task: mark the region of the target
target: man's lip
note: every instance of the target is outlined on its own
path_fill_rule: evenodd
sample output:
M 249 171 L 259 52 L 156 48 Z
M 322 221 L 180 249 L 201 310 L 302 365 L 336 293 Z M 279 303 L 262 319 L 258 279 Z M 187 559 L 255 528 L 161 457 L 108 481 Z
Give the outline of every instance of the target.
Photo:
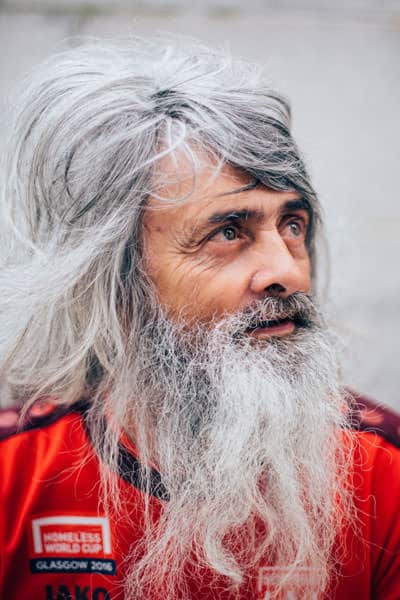
M 263 327 L 262 326 L 250 329 L 246 332 L 250 335 L 260 338 L 268 337 L 273 336 L 279 337 L 291 334 L 295 329 L 296 325 L 293 319 L 284 319 L 277 324 Z

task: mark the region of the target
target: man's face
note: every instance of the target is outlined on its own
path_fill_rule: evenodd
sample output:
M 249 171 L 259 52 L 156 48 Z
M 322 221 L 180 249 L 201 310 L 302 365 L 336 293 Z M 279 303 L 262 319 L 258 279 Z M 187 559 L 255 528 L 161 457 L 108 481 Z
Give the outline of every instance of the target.
M 233 314 L 268 296 L 286 298 L 295 292 L 310 293 L 310 262 L 306 244 L 306 237 L 310 219 L 307 207 L 296 192 L 277 192 L 253 183 L 250 178 L 239 173 L 230 167 L 224 167 L 218 176 L 213 179 L 209 169 L 202 172 L 196 179 L 195 188 L 187 200 L 174 204 L 152 199 L 144 218 L 144 262 L 147 273 L 155 286 L 160 303 L 172 320 L 192 323 L 210 323 L 228 314 Z M 285 320 L 278 324 L 255 329 L 250 334 L 259 338 L 288 335 L 294 331 L 296 325 L 290 320 Z M 173 199 L 177 194 L 181 197 L 192 189 L 192 178 L 164 188 L 163 197 Z

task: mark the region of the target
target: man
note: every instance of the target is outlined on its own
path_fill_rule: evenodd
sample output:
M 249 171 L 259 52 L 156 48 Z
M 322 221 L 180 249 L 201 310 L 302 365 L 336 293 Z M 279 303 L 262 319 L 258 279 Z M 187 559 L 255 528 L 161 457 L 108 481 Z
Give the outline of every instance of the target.
M 34 77 L 18 112 L 2 190 L 3 231 L 7 255 L 1 274 L 0 349 L 2 379 L 22 409 L 18 428 L 2 442 L 2 598 L 59 600 L 69 598 L 224 599 L 281 598 L 392 599 L 400 597 L 400 527 L 396 522 L 400 488 L 400 453 L 380 434 L 355 432 L 357 415 L 340 381 L 335 338 L 316 305 L 316 244 L 321 228 L 319 204 L 290 131 L 288 103 L 263 84 L 255 68 L 199 46 L 136 40 L 124 46 L 91 43 L 52 58 Z

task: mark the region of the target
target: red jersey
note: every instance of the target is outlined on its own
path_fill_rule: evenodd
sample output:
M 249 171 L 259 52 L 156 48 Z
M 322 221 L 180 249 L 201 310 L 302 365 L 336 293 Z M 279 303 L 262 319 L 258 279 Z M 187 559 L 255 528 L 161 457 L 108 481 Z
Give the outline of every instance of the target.
M 143 492 L 139 486 L 140 463 L 132 451 L 120 442 L 119 483 L 123 497 L 129 498 L 130 522 L 108 517 L 99 504 L 99 468 L 101 459 L 93 449 L 82 408 L 78 406 L 66 413 L 57 408 L 47 416 L 33 416 L 26 429 L 8 436 L 0 442 L 1 527 L 0 532 L 1 562 L 0 598 L 6 600 L 123 600 L 124 557 L 142 534 L 142 520 Z M 367 427 L 360 417 L 355 419 L 359 440 L 355 458 L 356 505 L 359 510 L 360 522 L 357 534 L 348 532 L 343 546 L 346 552 L 339 576 L 325 597 L 331 600 L 400 600 L 400 451 L 395 444 L 400 420 L 388 419 L 389 412 L 368 406 L 365 417 L 381 427 L 385 419 L 393 429 L 391 441 L 384 440 L 383 432 L 361 431 Z M 241 600 L 269 600 L 278 570 L 271 567 L 261 567 L 251 587 L 242 592 Z M 194 580 L 190 600 L 220 600 L 229 598 L 212 586 L 199 588 Z M 154 470 L 151 503 L 155 517 L 166 500 L 159 474 Z M 283 600 L 302 598 L 293 587 L 281 596 Z M 359 403 L 356 415 L 360 415 L 365 404 Z

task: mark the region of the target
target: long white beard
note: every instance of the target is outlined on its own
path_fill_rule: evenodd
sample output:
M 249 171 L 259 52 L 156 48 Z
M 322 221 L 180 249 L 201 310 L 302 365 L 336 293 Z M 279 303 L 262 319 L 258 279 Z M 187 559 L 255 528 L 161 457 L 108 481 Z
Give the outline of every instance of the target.
M 135 398 L 129 408 L 134 427 L 136 444 L 143 459 L 155 461 L 170 496 L 158 525 L 149 529 L 141 560 L 134 560 L 127 581 L 127 598 L 153 597 L 152 591 L 163 589 L 166 598 L 186 597 L 185 578 L 189 557 L 221 578 L 218 584 L 232 590 L 233 597 L 257 563 L 285 567 L 277 588 L 291 585 L 299 568 L 309 568 L 312 575 L 302 591 L 303 596 L 326 589 L 333 563 L 332 548 L 337 534 L 347 516 L 351 500 L 346 484 L 349 456 L 341 431 L 346 424 L 343 395 L 338 378 L 338 368 L 334 340 L 307 297 L 298 293 L 295 304 L 305 307 L 304 327 L 288 338 L 275 338 L 261 344 L 244 332 L 259 314 L 259 321 L 267 315 L 285 314 L 282 308 L 269 301 L 241 315 L 225 319 L 210 330 L 185 333 L 162 317 L 153 320 L 141 337 L 136 373 L 132 382 Z

